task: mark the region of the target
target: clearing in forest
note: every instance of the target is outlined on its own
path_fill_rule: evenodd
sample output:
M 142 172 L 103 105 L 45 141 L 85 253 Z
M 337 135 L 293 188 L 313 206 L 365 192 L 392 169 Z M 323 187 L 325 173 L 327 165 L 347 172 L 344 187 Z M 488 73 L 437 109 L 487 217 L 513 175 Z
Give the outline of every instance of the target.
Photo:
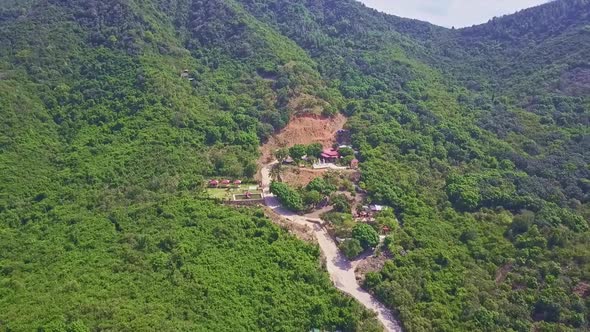
M 268 142 L 261 147 L 261 158 L 258 163 L 260 167 L 270 162 L 274 159 L 273 152 L 280 148 L 289 147 L 298 144 L 308 145 L 314 143 L 320 143 L 326 148 L 331 147 L 335 141 L 337 132 L 343 128 L 347 120 L 342 114 L 338 114 L 332 117 L 324 117 L 316 115 L 300 115 L 293 117 L 287 126 L 278 133 L 269 138 Z

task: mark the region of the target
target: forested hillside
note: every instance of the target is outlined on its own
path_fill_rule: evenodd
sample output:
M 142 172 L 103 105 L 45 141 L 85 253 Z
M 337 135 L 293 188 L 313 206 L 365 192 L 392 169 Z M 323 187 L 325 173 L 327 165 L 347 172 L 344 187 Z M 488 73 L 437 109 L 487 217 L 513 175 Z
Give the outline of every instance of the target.
M 470 28 L 453 30 L 379 13 L 353 0 L 203 0 L 0 1 L 0 217 L 0 330 L 144 330 L 158 326 L 160 330 L 308 330 L 312 328 L 371 331 L 380 329 L 360 306 L 329 287 L 328 276 L 319 269 L 317 248 L 302 244 L 270 224 L 258 210 L 231 210 L 208 200 L 201 190 L 205 179 L 216 176 L 249 179 L 257 173 L 258 146 L 297 113 L 345 114 L 361 162 L 362 186 L 372 202 L 392 207 L 400 224 L 385 242 L 393 257 L 380 272 L 368 274 L 364 286 L 398 313 L 406 331 L 568 331 L 589 329 L 590 309 L 590 59 L 590 0 L 559 0 Z
M 195 39 L 198 16 L 205 14 L 197 4 L 179 4 L 174 16 L 162 13 L 162 3 L 138 1 L 0 1 L 0 109 L 2 113 L 0 152 L 0 331 L 81 331 L 112 330 L 209 331 L 268 330 L 298 331 L 316 328 L 335 330 L 379 330 L 370 314 L 331 287 L 327 274 L 320 268 L 318 248 L 302 243 L 271 224 L 259 211 L 235 210 L 212 203 L 202 193 L 203 180 L 211 175 L 247 179 L 255 175 L 259 142 L 288 121 L 288 98 L 307 89 L 320 93 L 323 85 L 307 54 L 293 43 L 228 5 L 226 18 L 242 28 L 258 53 L 245 61 L 240 50 L 226 49 L 215 40 Z M 186 68 L 190 73 L 186 79 L 179 76 Z M 210 35 L 222 34 L 212 25 Z

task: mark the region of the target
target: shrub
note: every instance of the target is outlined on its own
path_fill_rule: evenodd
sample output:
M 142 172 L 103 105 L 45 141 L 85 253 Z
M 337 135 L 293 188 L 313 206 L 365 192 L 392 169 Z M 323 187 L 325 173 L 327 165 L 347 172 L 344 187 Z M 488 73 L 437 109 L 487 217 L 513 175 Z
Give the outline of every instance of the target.
M 295 190 L 284 183 L 273 181 L 270 187 L 271 192 L 276 195 L 280 202 L 288 209 L 295 212 L 299 212 L 303 210 L 303 200 L 300 194 Z
M 357 224 L 352 231 L 352 235 L 354 239 L 358 240 L 361 245 L 364 249 L 368 249 L 376 247 L 379 243 L 379 236 L 377 232 L 374 228 L 369 225 L 365 224 Z
M 363 249 L 359 240 L 354 238 L 352 239 L 348 239 L 342 242 L 339 246 L 340 249 L 343 253 L 348 259 L 353 259 L 357 257 L 362 253 Z
M 335 211 L 345 213 L 350 212 L 351 208 L 351 207 L 345 195 L 339 194 L 340 195 L 335 195 L 331 198 L 333 207 Z
M 315 206 L 320 203 L 323 197 L 320 192 L 319 192 L 315 190 L 311 190 L 313 191 L 306 192 L 304 193 L 303 198 L 304 203 L 308 206 Z
M 321 178 L 317 178 L 313 180 L 306 186 L 306 190 L 311 191 L 317 191 L 325 195 L 329 195 L 337 189 L 334 185 L 328 183 L 325 179 Z

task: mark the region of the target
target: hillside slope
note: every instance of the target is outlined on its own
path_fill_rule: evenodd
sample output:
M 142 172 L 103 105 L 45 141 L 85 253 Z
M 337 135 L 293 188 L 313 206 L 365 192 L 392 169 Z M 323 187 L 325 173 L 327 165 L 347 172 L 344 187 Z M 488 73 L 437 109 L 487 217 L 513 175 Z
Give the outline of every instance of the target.
M 316 60 L 322 73 L 349 101 L 344 113 L 348 115 L 354 143 L 361 153 L 364 184 L 371 194 L 373 201 L 393 206 L 402 225 L 392 238 L 389 248 L 395 253 L 404 252 L 380 273 L 369 277 L 366 285 L 399 312 L 407 330 L 519 330 L 561 328 L 585 328 L 587 309 L 582 309 L 586 294 L 578 292 L 588 279 L 586 261 L 578 257 L 588 256 L 588 185 L 589 100 L 587 96 L 555 83 L 588 65 L 588 59 L 583 57 L 589 50 L 585 33 L 587 1 L 561 1 L 503 18 L 478 28 L 452 31 L 379 14 L 353 1 L 286 1 L 241 1 L 250 12 L 294 40 Z M 559 22 L 559 28 L 521 28 L 509 41 L 501 38 L 519 22 L 537 21 L 540 16 Z M 559 267 L 548 274 L 548 266 Z
M 108 1 L 0 1 L 0 98 L 1 126 L 0 151 L 0 330 L 86 331 L 91 330 L 233 331 L 240 330 L 309 330 L 313 328 L 380 331 L 369 313 L 333 288 L 326 273 L 320 268 L 318 248 L 302 243 L 271 224 L 260 211 L 234 210 L 211 201 L 202 191 L 204 180 L 211 176 L 245 179 L 254 176 L 260 141 L 285 123 L 293 111 L 287 105 L 290 98 L 313 88 L 313 92 L 326 90 L 306 53 L 289 41 L 231 6 L 226 7 L 227 15 L 235 15 L 248 40 L 259 53 L 241 53 L 212 41 L 193 38 L 188 23 L 185 30 L 174 26 L 182 18 L 162 13 L 160 2 Z M 188 2 L 177 2 L 180 12 L 189 12 Z M 328 106 L 328 102 L 318 97 L 315 102 Z M 190 77 L 180 77 L 186 68 Z
M 199 0 L 0 1 L 0 76 L 0 238 L 0 327 L 12 330 L 49 329 L 147 329 L 156 325 L 165 330 L 305 330 L 317 327 L 329 330 L 379 330 L 371 316 L 333 288 L 317 264 L 318 249 L 301 244 L 269 224 L 258 211 L 225 209 L 208 200 L 202 189 L 204 180 L 214 177 L 253 179 L 260 143 L 285 126 L 294 113 L 344 114 L 361 162 L 362 186 L 369 192 L 369 202 L 391 206 L 396 215 L 385 215 L 378 221 L 394 230 L 385 243 L 394 258 L 379 272 L 367 275 L 365 287 L 398 313 L 407 331 L 564 331 L 589 329 L 590 237 L 590 103 L 588 83 L 590 44 L 589 0 L 559 0 L 472 28 L 451 30 L 379 13 L 351 0 Z

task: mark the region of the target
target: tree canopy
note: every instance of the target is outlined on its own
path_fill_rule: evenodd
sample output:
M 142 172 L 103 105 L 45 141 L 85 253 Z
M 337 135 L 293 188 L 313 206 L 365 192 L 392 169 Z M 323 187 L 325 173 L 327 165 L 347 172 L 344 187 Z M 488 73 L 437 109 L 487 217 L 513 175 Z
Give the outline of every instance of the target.
M 302 112 L 317 118 L 341 112 L 349 118 L 346 127 L 362 167 L 360 187 L 368 193 L 367 200 L 393 208 L 386 221 L 394 230 L 385 243 L 393 258 L 380 271 L 368 275 L 365 286 L 385 304 L 397 311 L 406 331 L 476 331 L 585 330 L 589 329 L 590 233 L 590 117 L 588 0 L 558 0 L 466 29 L 448 29 L 376 12 L 353 0 L 198 0 L 18 1 L 0 0 L 0 246 L 0 324 L 11 330 L 114 330 L 126 329 L 197 330 L 375 330 L 370 315 L 331 287 L 325 274 L 317 269 L 317 248 L 300 243 L 273 226 L 256 210 L 227 208 L 213 204 L 201 188 L 211 178 L 254 179 L 260 144 Z M 333 184 L 320 179 L 302 190 L 273 182 L 274 192 L 292 209 L 298 212 L 334 191 Z M 294 147 L 294 157 L 317 156 L 319 145 Z M 365 248 L 374 244 L 374 234 L 364 227 L 356 232 L 365 236 Z M 350 213 L 333 215 L 342 225 L 352 222 Z M 356 242 L 347 242 L 345 252 L 357 252 Z M 350 209 L 340 196 L 341 211 Z

